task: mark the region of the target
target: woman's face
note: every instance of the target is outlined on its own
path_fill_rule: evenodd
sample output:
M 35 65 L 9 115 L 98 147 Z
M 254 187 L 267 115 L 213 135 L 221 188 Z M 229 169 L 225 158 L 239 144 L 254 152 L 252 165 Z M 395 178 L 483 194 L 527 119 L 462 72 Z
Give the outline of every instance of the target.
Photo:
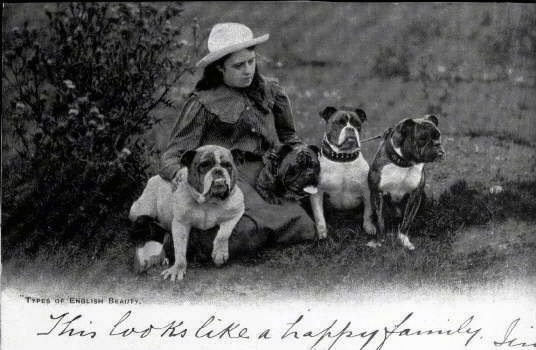
M 223 81 L 227 86 L 239 88 L 249 87 L 252 82 L 256 67 L 255 51 L 250 49 L 244 49 L 231 54 L 225 61 L 220 69 L 223 75 Z

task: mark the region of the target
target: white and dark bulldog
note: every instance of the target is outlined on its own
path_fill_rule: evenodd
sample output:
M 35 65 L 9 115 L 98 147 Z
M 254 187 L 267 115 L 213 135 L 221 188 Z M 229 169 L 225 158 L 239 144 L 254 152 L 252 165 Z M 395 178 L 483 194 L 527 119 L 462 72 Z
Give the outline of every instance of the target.
M 326 122 L 326 131 L 323 139 L 319 158 L 320 164 L 320 176 L 317 194 L 311 195 L 311 204 L 318 234 L 320 239 L 327 238 L 327 228 L 324 213 L 324 194 L 328 194 L 330 204 L 337 209 L 351 209 L 363 204 L 363 227 L 367 234 L 375 234 L 376 230 L 371 218 L 372 213 L 369 188 L 367 178 L 369 170 L 369 165 L 361 153 L 359 132 L 362 124 L 366 119 L 366 113 L 360 109 L 338 109 L 334 107 L 327 107 L 319 114 Z
M 182 168 L 172 182 L 165 181 L 158 175 L 150 178 L 141 196 L 131 207 L 129 218 L 133 221 L 142 216 L 155 218 L 157 223 L 164 229 L 172 232 L 174 259 L 172 266 L 162 272 L 164 279 L 169 278 L 173 281 L 183 279 L 187 267 L 186 256 L 187 244 L 191 228 L 206 230 L 220 225 L 213 243 L 212 259 L 217 266 L 226 262 L 229 257 L 228 240 L 234 228 L 244 212 L 244 200 L 242 191 L 236 184 L 237 171 L 231 152 L 223 147 L 212 145 L 207 145 L 194 150 L 185 152 L 181 159 Z M 159 243 L 153 242 L 137 248 L 138 260 L 146 259 L 147 250 L 157 251 Z
M 392 128 L 388 129 L 384 135 L 384 139 L 376 154 L 370 170 L 369 177 L 373 210 L 377 219 L 380 238 L 385 239 L 385 226 L 386 212 L 396 213 L 393 216 L 400 216 L 403 212 L 402 222 L 398 227 L 397 238 L 405 248 L 411 250 L 416 249 L 407 236 L 410 226 L 419 208 L 424 192 L 425 179 L 424 164 L 445 158 L 445 152 L 441 144 L 441 134 L 438 128 L 438 118 L 432 115 L 428 115 L 423 118 L 405 119 Z M 380 242 L 368 242 L 372 246 L 376 246 Z

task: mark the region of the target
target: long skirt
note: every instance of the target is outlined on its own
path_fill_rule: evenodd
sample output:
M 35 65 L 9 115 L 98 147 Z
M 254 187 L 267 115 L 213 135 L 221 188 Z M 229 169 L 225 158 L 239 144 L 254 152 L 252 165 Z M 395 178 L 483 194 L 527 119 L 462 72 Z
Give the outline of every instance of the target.
M 252 253 L 263 247 L 277 243 L 294 243 L 314 239 L 316 235 L 314 222 L 299 203 L 283 200 L 282 204 L 276 205 L 268 203 L 260 196 L 254 188 L 257 176 L 264 164 L 260 161 L 247 161 L 237 166 L 238 173 L 237 184 L 243 193 L 245 204 L 245 212 L 233 231 L 229 239 L 229 253 L 231 258 L 244 254 Z M 187 254 L 190 258 L 194 256 L 202 260 L 208 259 L 211 255 L 213 243 L 218 227 L 207 230 L 200 230 L 193 227 L 190 233 Z M 153 227 L 150 235 L 144 234 L 145 240 L 150 239 L 162 241 L 165 233 L 160 229 Z M 146 232 L 146 228 L 139 227 L 136 231 L 142 230 Z

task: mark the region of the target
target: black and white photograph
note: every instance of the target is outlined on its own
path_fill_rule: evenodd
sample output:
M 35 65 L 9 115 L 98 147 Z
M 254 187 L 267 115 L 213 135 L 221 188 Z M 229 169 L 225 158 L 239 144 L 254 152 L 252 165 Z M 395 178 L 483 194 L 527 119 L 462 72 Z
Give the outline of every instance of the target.
M 2 3 L 1 349 L 304 349 L 317 350 L 442 349 L 449 350 L 536 349 L 536 5 L 527 3 L 386 3 L 275 1 L 116 2 Z

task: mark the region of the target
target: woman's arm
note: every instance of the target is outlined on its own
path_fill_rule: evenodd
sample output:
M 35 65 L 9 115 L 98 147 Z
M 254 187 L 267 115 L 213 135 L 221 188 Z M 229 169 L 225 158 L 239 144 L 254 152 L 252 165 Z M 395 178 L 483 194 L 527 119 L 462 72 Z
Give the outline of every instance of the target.
M 280 85 L 276 82 L 271 82 L 272 93 L 274 98 L 274 105 L 272 109 L 275 119 L 276 130 L 281 143 L 293 145 L 303 143 L 299 136 L 297 134 L 294 125 L 294 120 L 289 98 L 285 93 Z
M 171 134 L 167 148 L 162 155 L 161 160 L 161 166 L 158 174 L 163 178 L 169 181 L 173 179 L 180 168 L 180 158 L 185 151 L 195 149 L 200 146 L 201 138 L 206 117 L 205 118 L 206 111 L 196 96 L 192 95 L 186 100 Z

